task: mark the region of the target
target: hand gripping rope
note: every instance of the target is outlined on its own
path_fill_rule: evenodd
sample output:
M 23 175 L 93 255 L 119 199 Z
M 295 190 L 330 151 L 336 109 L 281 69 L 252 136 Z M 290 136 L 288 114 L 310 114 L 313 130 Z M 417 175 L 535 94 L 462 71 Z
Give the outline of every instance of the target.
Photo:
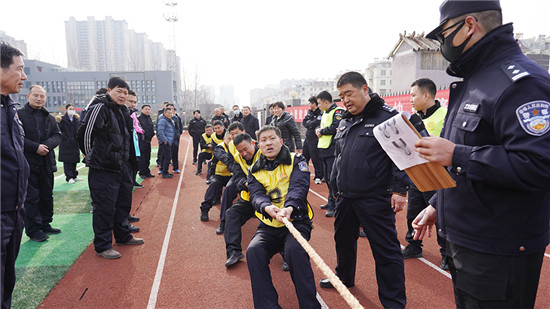
M 355 297 L 351 294 L 347 288 L 328 266 L 326 264 L 323 260 L 315 251 L 307 241 L 286 217 L 282 217 L 283 222 L 290 232 L 304 249 L 317 266 L 330 281 L 332 284 L 352 309 L 364 309 L 364 308 Z

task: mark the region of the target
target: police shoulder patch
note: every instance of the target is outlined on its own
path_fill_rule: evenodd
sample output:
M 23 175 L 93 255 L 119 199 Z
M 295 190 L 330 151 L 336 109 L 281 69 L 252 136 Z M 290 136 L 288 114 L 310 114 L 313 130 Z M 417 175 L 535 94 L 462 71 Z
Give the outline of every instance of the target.
M 382 107 L 382 109 L 388 112 L 392 112 L 395 111 L 395 108 L 392 107 L 385 104 Z
M 550 129 L 550 102 L 546 101 L 539 100 L 526 103 L 522 105 L 516 109 L 516 115 L 523 130 L 527 133 L 534 136 L 541 136 L 547 133 Z
M 304 172 L 308 171 L 308 169 L 307 162 L 303 161 L 302 161 L 298 163 L 298 168 L 299 166 L 300 171 L 304 171 Z
M 514 61 L 506 61 L 505 63 L 500 66 L 501 70 L 510 78 L 512 82 L 515 82 L 521 79 L 530 75 L 530 73 L 525 70 L 520 64 Z

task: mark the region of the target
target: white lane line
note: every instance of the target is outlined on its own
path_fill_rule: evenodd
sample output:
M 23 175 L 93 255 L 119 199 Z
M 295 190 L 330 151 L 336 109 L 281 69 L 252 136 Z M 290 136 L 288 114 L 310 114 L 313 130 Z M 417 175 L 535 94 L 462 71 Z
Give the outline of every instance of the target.
M 188 144 L 185 157 L 180 175 L 180 177 L 175 195 L 170 217 L 167 228 L 157 268 L 156 273 L 151 291 L 147 308 L 150 309 L 154 309 L 156 306 L 157 298 L 162 277 L 169 243 L 176 211 L 181 187 L 184 176 L 185 167 L 189 152 L 189 148 L 192 142 L 188 139 Z
M 549 258 L 550 258 L 550 254 L 546 254 L 546 252 L 544 255 Z
M 417 258 L 421 261 L 432 268 L 436 270 L 450 279 L 451 279 L 451 275 L 447 272 L 441 269 L 436 265 L 423 258 Z M 318 193 L 314 191 L 310 188 L 309 191 L 313 193 L 325 201 L 329 201 L 324 197 L 322 196 Z M 401 246 L 402 250 L 404 247 L 402 244 Z M 550 255 L 546 254 L 545 255 L 549 257 L 550 257 Z
M 326 304 L 322 298 L 319 293 L 316 293 L 316 297 L 319 302 L 321 306 L 321 309 L 329 309 L 328 305 Z
M 55 177 L 54 180 L 55 180 L 65 177 L 65 174 L 61 174 L 61 175 Z M 77 170 L 79 170 L 85 167 L 86 167 L 83 163 L 81 166 L 76 169 Z

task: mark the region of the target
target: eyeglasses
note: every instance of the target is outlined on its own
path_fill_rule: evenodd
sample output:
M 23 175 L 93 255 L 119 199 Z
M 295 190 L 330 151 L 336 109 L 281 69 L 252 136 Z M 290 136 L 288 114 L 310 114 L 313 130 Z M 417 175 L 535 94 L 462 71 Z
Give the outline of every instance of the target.
M 439 32 L 435 35 L 436 39 L 442 44 L 443 44 L 445 40 L 445 35 L 444 37 L 443 33 L 452 28 L 458 25 L 462 25 L 461 26 L 465 23 L 465 19 L 463 20 L 458 22 L 446 28 Z

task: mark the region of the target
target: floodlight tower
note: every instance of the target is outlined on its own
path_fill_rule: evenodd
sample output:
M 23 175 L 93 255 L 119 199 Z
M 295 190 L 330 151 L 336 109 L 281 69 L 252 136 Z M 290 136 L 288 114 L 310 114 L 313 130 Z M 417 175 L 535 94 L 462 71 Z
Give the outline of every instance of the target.
M 179 76 L 177 61 L 176 45 L 176 23 L 179 19 L 178 17 L 177 10 L 178 0 L 164 0 L 164 4 L 166 7 L 166 12 L 164 13 L 164 17 L 167 22 L 171 23 L 172 27 L 171 36 L 172 45 L 173 44 L 169 59 L 169 68 L 175 75 L 176 80 L 179 81 Z M 179 91 L 179 82 L 177 82 L 173 87 L 175 91 L 174 103 L 177 107 L 177 99 Z

